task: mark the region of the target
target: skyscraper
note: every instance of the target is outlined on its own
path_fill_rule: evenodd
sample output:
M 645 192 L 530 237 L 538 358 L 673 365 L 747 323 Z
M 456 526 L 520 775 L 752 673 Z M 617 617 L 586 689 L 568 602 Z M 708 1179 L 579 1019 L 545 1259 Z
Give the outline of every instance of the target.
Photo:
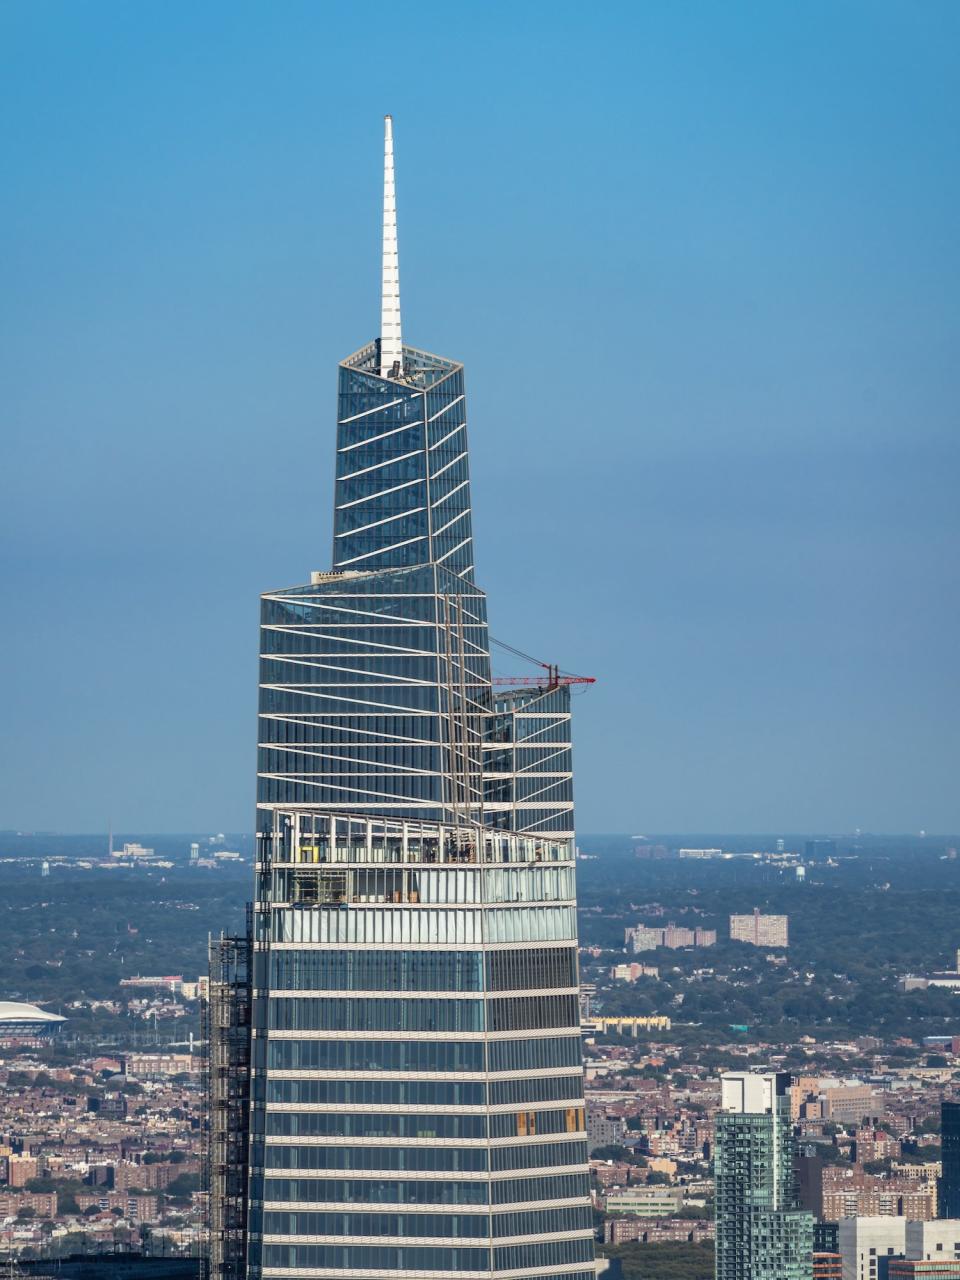
M 333 569 L 262 597 L 257 886 L 251 925 L 249 1069 L 239 1048 L 211 1078 L 212 1116 L 229 1114 L 216 1092 L 246 1091 L 250 1135 L 245 1190 L 214 1222 L 243 1221 L 244 1253 L 226 1230 L 211 1245 L 214 1276 L 401 1277 L 405 1274 L 594 1277 L 579 1023 L 568 689 L 557 677 L 493 697 L 485 596 L 474 582 L 463 366 L 402 344 L 392 126 L 385 129 L 381 337 L 342 361 L 339 370 Z M 228 1144 L 213 1133 L 210 1146 L 214 1177 Z
M 812 1272 L 813 1216 L 798 1208 L 793 1162 L 794 1147 L 790 1116 L 790 1076 L 786 1073 L 758 1074 L 732 1071 L 721 1076 L 721 1105 L 715 1121 L 716 1280 L 810 1280 Z
M 938 1184 L 938 1217 L 948 1219 L 960 1219 L 960 1102 L 944 1100 L 941 1105 L 942 1174 Z

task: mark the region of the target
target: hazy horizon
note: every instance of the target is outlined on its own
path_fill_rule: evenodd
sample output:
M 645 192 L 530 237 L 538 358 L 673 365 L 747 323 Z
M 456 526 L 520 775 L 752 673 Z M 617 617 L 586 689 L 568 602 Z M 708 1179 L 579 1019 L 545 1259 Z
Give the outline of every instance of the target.
M 4 823 L 69 828 L 198 825 L 211 812 L 236 829 L 253 820 L 259 594 L 329 567 L 337 362 L 377 333 L 382 114 L 395 116 L 403 332 L 411 344 L 465 361 L 477 564 L 495 637 L 598 681 L 574 703 L 575 793 L 580 828 L 856 830 L 960 829 L 958 635 L 960 326 L 958 5 L 814 1 L 802 6 L 631 5 L 418 5 L 397 22 L 361 21 L 346 4 L 133 6 L 107 0 L 95 6 L 6 4 L 0 13 L 2 153 L 9 194 L 0 212 L 5 257 L 0 322 L 8 476 L 3 507 L 6 665 L 0 811 Z M 499 658 L 498 675 L 528 674 Z

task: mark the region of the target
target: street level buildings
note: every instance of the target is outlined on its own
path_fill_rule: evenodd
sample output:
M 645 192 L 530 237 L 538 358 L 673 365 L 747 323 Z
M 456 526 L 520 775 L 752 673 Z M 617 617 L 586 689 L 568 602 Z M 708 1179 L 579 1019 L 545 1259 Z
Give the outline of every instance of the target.
M 463 365 L 405 344 L 401 337 L 392 124 L 386 119 L 381 336 L 342 361 L 339 368 L 333 568 L 262 596 L 256 887 L 246 967 L 234 954 L 237 939 L 214 945 L 217 982 L 211 981 L 211 1185 L 222 1189 L 211 1248 L 213 1277 L 338 1277 L 367 1280 L 428 1275 L 595 1278 L 581 1058 L 568 687 L 557 672 L 503 691 L 492 684 L 486 596 L 475 580 Z M 231 1173 L 236 1098 L 245 1087 L 249 1129 L 244 1189 Z M 226 1003 L 242 1006 L 246 972 L 250 1031 L 246 1046 Z

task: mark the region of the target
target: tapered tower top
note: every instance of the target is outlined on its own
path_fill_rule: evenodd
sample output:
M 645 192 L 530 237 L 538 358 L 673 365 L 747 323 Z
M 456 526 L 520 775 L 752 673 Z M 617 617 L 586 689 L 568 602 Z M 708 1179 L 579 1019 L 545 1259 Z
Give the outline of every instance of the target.
M 379 353 L 379 372 L 382 377 L 398 377 L 402 371 L 402 345 L 394 162 L 392 116 L 385 115 L 384 158 L 381 319 Z

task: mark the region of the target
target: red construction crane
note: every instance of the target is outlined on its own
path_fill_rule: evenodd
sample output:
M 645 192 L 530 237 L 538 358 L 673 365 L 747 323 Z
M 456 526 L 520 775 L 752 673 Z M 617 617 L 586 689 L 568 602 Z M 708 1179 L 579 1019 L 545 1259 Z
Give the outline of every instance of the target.
M 493 685 L 509 686 L 515 687 L 522 686 L 544 686 L 549 689 L 576 684 L 590 684 L 595 683 L 595 678 L 591 677 L 571 675 L 561 675 L 558 666 L 554 664 L 542 664 L 547 676 L 505 677 L 495 677 L 491 680 Z

